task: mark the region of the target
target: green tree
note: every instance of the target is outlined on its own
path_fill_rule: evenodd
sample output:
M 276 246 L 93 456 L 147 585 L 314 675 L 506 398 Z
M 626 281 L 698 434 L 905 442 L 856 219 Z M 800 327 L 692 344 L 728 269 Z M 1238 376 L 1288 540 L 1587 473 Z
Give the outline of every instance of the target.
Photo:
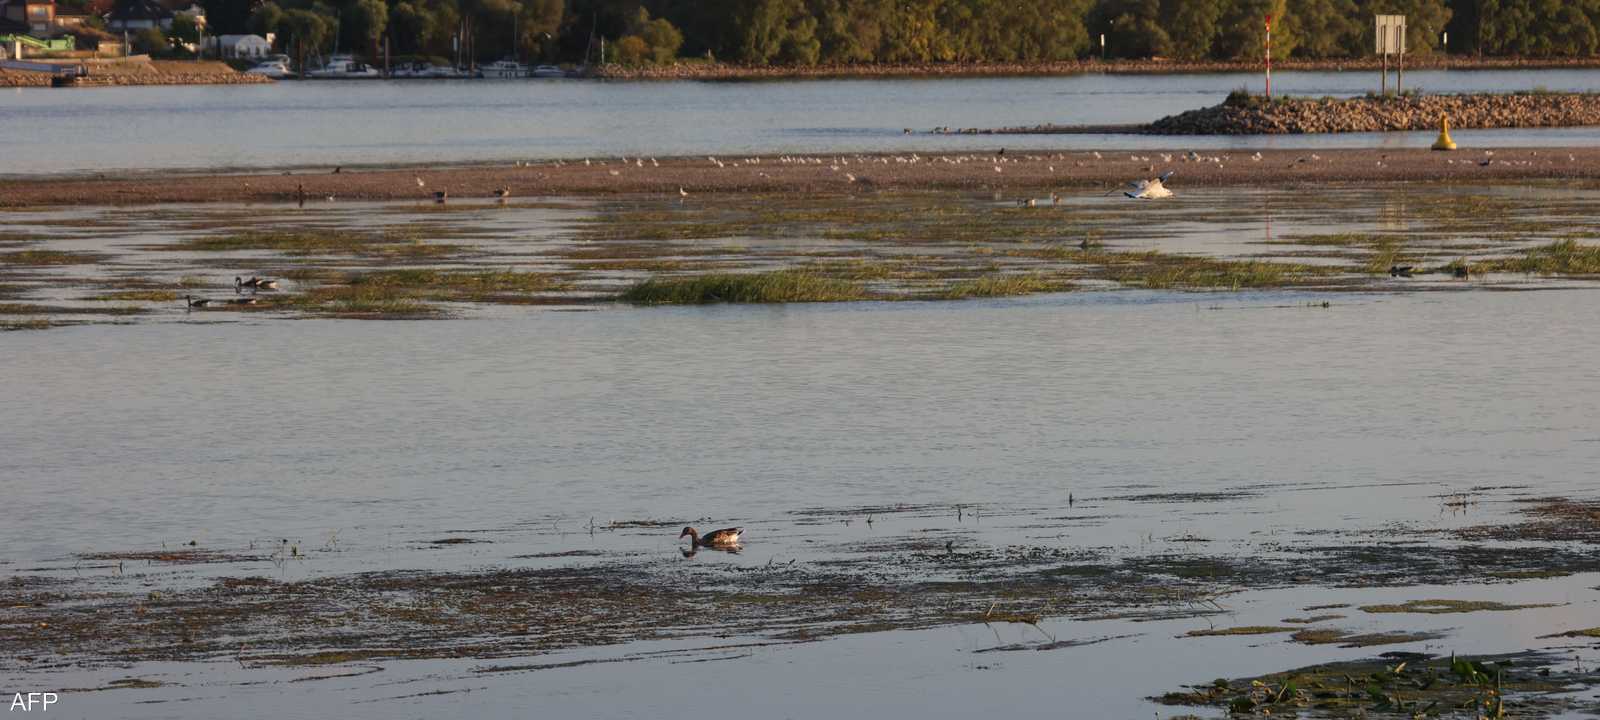
M 1218 23 L 1222 10 L 1221 3 L 1216 0 L 1165 0 L 1162 4 L 1163 27 L 1169 40 L 1170 53 L 1180 59 L 1195 60 L 1207 57 L 1211 51 L 1211 46 L 1218 32 Z
M 1295 55 L 1312 58 L 1359 56 L 1367 53 L 1366 46 L 1370 44 L 1370 31 L 1363 32 L 1371 21 L 1362 22 L 1363 15 L 1353 0 L 1288 0 L 1288 16 L 1284 24 L 1297 40 Z
M 317 51 L 333 38 L 333 24 L 329 18 L 313 10 L 293 9 L 284 13 L 279 28 L 284 37 L 284 46 L 291 50 L 300 68 L 304 69 L 306 57 L 310 54 Z
M 174 41 L 184 43 L 197 43 L 200 39 L 200 32 L 198 24 L 193 16 L 185 14 L 178 14 L 173 17 L 171 25 L 167 32 L 167 36 Z
M 383 0 L 355 0 L 344 6 L 339 14 L 338 28 L 345 43 L 353 49 L 360 48 L 369 58 L 378 56 L 378 44 L 382 38 L 388 22 L 389 11 Z
M 265 2 L 251 12 L 247 25 L 247 30 L 251 33 L 263 36 L 277 32 L 284 14 L 280 6 L 273 2 Z
M 134 33 L 131 40 L 135 50 L 140 53 L 155 55 L 164 55 L 170 50 L 171 46 L 165 34 L 158 28 L 144 28 Z
M 1217 35 L 1212 48 L 1212 56 L 1219 59 L 1242 60 L 1255 60 L 1265 57 L 1265 19 L 1268 14 L 1274 18 L 1272 38 L 1274 58 L 1284 58 L 1289 56 L 1296 45 L 1292 27 L 1282 22 L 1286 12 L 1286 0 L 1223 0 Z

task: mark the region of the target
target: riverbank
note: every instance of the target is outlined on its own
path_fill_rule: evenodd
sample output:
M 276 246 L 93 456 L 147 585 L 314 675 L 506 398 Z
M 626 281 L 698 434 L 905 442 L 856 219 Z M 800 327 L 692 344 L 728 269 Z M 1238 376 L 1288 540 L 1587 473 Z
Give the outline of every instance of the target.
M 1452 154 L 1418 149 L 1365 149 L 1213 151 L 1191 156 L 1178 140 L 1169 150 L 1039 151 L 1003 147 L 999 138 L 993 151 L 980 153 L 901 153 L 692 158 L 589 158 L 497 165 L 319 168 L 216 174 L 165 173 L 0 179 L 0 207 L 72 205 L 124 205 L 201 202 L 289 202 L 303 194 L 308 202 L 432 200 L 435 192 L 447 192 L 451 198 L 492 198 L 502 188 L 512 197 L 551 196 L 663 195 L 677 198 L 679 193 L 868 192 L 885 189 L 955 189 L 986 190 L 1074 188 L 1109 189 L 1138 178 L 1174 171 L 1173 188 L 1208 186 L 1262 187 L 1289 184 L 1425 181 L 1466 182 L 1547 179 L 1587 179 L 1600 177 L 1600 148 L 1464 148 Z
M 787 66 L 751 66 L 709 62 L 682 61 L 659 66 L 627 66 L 611 64 L 591 68 L 588 77 L 617 80 L 747 80 L 902 77 L 968 77 L 1055 76 L 1099 73 L 1127 74 L 1260 73 L 1263 65 L 1257 61 L 1188 61 L 1164 59 L 1108 60 L 1087 59 L 1070 61 L 1025 63 L 926 63 Z M 1600 57 L 1576 58 L 1485 58 L 1451 55 L 1418 56 L 1407 56 L 1406 70 L 1493 70 L 1582 69 L 1600 67 Z M 1382 66 L 1381 59 L 1365 57 L 1318 60 L 1292 59 L 1274 61 L 1274 71 L 1378 71 Z
M 140 59 L 92 60 L 59 63 L 83 69 L 86 73 L 75 81 L 74 86 L 205 85 L 266 84 L 274 81 L 264 76 L 241 73 L 224 63 L 213 61 L 152 60 Z M 51 87 L 54 73 L 0 68 L 0 87 Z

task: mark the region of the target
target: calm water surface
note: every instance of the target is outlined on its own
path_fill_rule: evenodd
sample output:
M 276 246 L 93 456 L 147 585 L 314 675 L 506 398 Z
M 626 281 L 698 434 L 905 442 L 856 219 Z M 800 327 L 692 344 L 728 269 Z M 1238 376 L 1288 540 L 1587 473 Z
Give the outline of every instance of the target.
M 0 336 L 0 448 L 8 521 L 0 527 L 6 569 L 51 562 L 70 574 L 73 551 L 143 549 L 198 540 L 203 547 L 237 548 L 286 536 L 310 548 L 337 534 L 340 551 L 258 572 L 295 578 L 355 570 L 528 564 L 517 553 L 595 548 L 679 561 L 670 532 L 584 533 L 586 520 L 699 517 L 751 527 L 746 554 L 698 561 L 762 563 L 774 557 L 817 560 L 830 544 L 958 526 L 946 513 L 880 516 L 878 524 L 816 524 L 794 510 L 900 504 L 977 504 L 993 515 L 959 526 L 975 542 L 1159 549 L 1163 537 L 1204 535 L 1215 552 L 1253 538 L 1404 523 L 1443 528 L 1484 521 L 1440 512 L 1439 492 L 1514 486 L 1513 495 L 1589 495 L 1599 454 L 1597 337 L 1572 321 L 1600 313 L 1600 294 L 1584 290 L 1381 295 L 1082 293 L 1014 301 L 556 312 L 515 309 L 480 319 L 419 322 L 285 321 L 80 327 Z M 1174 639 L 1208 621 L 1187 618 L 1150 623 L 1053 621 L 1037 628 L 969 626 L 855 636 L 788 648 L 697 650 L 695 642 L 667 641 L 565 651 L 538 660 L 655 659 L 524 673 L 481 673 L 483 661 L 392 661 L 373 675 L 286 685 L 329 668 L 238 668 L 232 663 L 43 670 L 3 680 L 9 686 L 95 687 L 134 674 L 171 683 L 134 697 L 125 692 L 73 693 L 68 717 L 275 717 L 518 716 L 531 707 L 559 717 L 692 717 L 716 708 L 790 716 L 973 717 L 1000 702 L 1022 717 L 1060 717 L 1069 707 L 1117 718 L 1175 714 L 1141 699 L 1175 685 L 1372 653 L 1231 638 Z M 1256 591 L 1228 599 L 1232 622 L 1272 623 L 1308 604 L 1445 597 L 1563 604 L 1485 622 L 1406 616 L 1408 629 L 1451 629 L 1449 641 L 1405 649 L 1488 653 L 1527 646 L 1535 635 L 1592 621 L 1597 577 L 1578 576 L 1497 586 Z M 1259 493 L 1219 503 L 1134 503 L 1127 493 L 1245 490 Z M 449 533 L 490 531 L 493 543 L 419 552 L 417 543 Z M 1050 652 L 992 652 L 997 646 L 1043 642 L 1045 630 L 1058 639 L 1113 640 Z M 1062 512 L 1070 491 L 1088 522 L 1040 529 L 1038 511 Z M 198 568 L 160 577 L 173 584 Z
M 16 89 L 0 91 L 0 175 L 137 170 L 468 161 L 503 162 L 557 157 L 722 154 L 819 151 L 944 150 L 994 146 L 998 138 L 902 134 L 905 128 L 1018 126 L 1045 123 L 1086 124 L 1142 123 L 1177 112 L 1218 103 L 1230 90 L 1261 84 L 1255 73 L 1172 76 L 1091 75 L 1051 78 L 902 79 L 753 82 L 393 81 L 334 83 L 288 82 L 265 86 Z M 1434 139 L 1430 132 L 1263 138 L 1151 138 L 1135 136 L 1033 136 L 1006 141 L 1037 148 L 1370 146 L 1423 147 Z M 1567 91 L 1600 91 L 1600 74 L 1586 70 L 1426 71 L 1407 74 L 1407 85 L 1431 92 L 1505 91 L 1544 88 Z M 1284 94 L 1349 96 L 1375 90 L 1376 72 L 1276 73 L 1274 88 Z M 1460 140 L 1481 145 L 1557 145 L 1600 141 L 1600 131 L 1590 129 L 1461 131 Z
M 1552 496 L 1590 489 L 1600 443 L 1591 400 L 1600 395 L 1600 376 L 1589 362 L 1600 340 L 1570 323 L 1600 311 L 1600 293 L 1577 291 L 1337 296 L 1329 309 L 1303 307 L 1304 295 L 1192 296 L 1137 293 L 1085 293 L 1021 301 L 528 313 L 473 320 L 401 322 L 320 321 L 80 327 L 0 337 L 0 454 L 7 458 L 3 489 L 14 520 L 0 526 L 0 543 L 14 559 L 199 540 L 218 543 L 341 532 L 343 541 L 382 545 L 389 536 L 545 522 L 682 517 L 754 522 L 804 508 L 906 503 L 979 503 L 1032 507 L 1147 488 L 1160 492 L 1401 484 L 1391 491 L 1333 491 L 1261 498 L 1275 514 L 1249 530 L 1203 514 L 1187 520 L 1197 531 L 1223 535 L 1268 527 L 1341 527 L 1349 514 L 1366 524 L 1416 508 L 1372 506 L 1373 492 L 1422 499 L 1447 489 L 1518 484 Z

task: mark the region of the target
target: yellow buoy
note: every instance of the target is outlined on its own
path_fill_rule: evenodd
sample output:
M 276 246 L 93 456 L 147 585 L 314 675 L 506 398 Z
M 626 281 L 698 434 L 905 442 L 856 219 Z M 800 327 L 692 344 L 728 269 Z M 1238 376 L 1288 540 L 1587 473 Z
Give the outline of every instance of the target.
M 1452 151 L 1457 149 L 1457 145 L 1451 138 L 1449 134 L 1449 125 L 1447 116 L 1441 116 L 1441 130 L 1438 138 L 1431 148 L 1436 151 Z

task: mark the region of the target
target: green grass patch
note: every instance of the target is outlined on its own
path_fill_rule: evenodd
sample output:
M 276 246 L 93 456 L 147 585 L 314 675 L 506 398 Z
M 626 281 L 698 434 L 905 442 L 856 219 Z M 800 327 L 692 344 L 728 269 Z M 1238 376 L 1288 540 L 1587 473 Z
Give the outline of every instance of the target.
M 1482 261 L 1474 266 L 1477 271 L 1506 272 L 1546 275 L 1591 275 L 1600 274 L 1600 245 L 1587 245 L 1570 238 L 1530 249 L 1521 257 L 1495 259 Z
M 868 294 L 860 285 L 851 281 L 825 277 L 814 273 L 796 270 L 782 270 L 755 274 L 714 274 L 683 278 L 652 278 L 631 287 L 619 296 L 621 301 L 638 305 L 736 303 L 838 302 L 868 299 Z
M 1010 275 L 989 275 L 956 283 L 933 294 L 932 297 L 945 300 L 992 297 L 1000 297 L 1064 291 L 1070 288 L 1070 282 L 1037 274 L 1012 274 Z

